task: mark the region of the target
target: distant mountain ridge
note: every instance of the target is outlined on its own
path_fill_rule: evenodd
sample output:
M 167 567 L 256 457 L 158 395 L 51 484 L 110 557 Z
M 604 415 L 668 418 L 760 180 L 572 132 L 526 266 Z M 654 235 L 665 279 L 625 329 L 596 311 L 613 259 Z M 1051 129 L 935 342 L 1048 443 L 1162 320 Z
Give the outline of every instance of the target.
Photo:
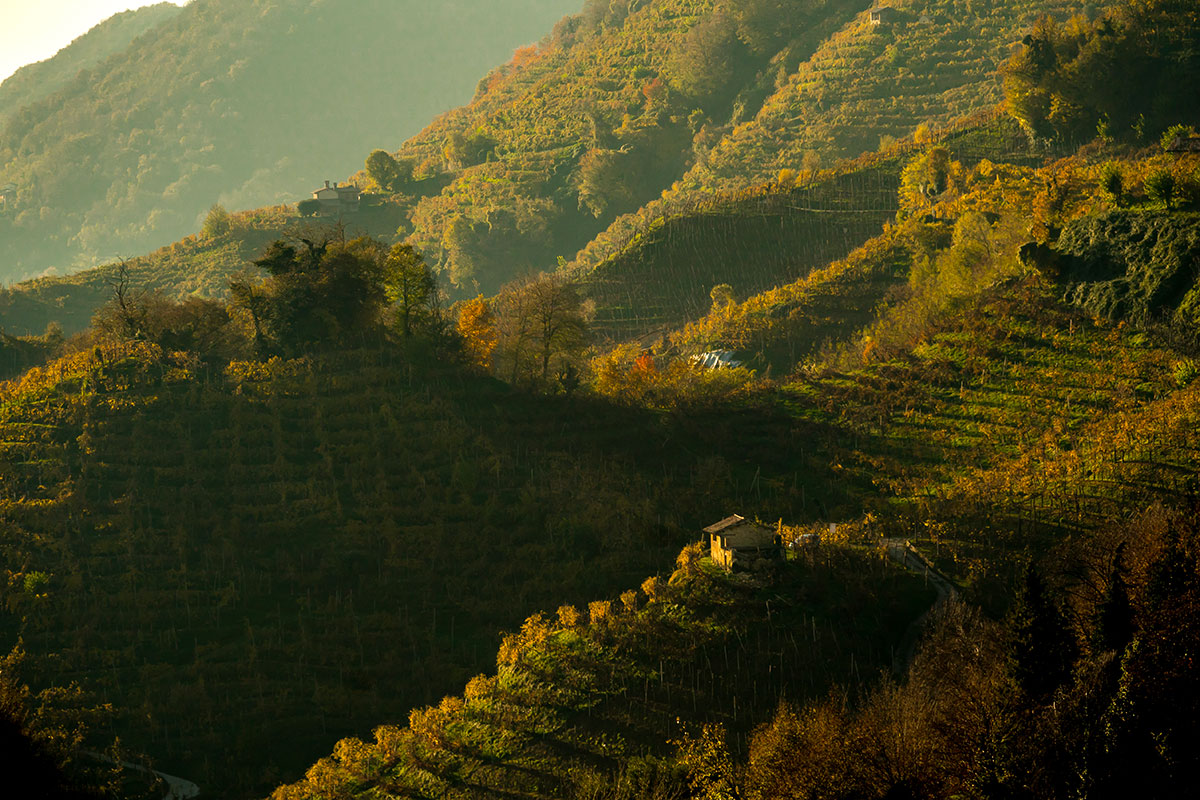
M 181 7 L 169 2 L 160 2 L 153 5 L 118 13 L 101 22 L 60 50 L 52 57 L 20 68 L 0 84 L 0 127 L 20 108 L 44 99 L 65 87 L 83 70 L 95 68 L 106 59 L 125 50 L 134 40 L 181 12 Z
M 0 279 L 15 280 L 54 267 L 62 271 L 144 252 L 196 230 L 205 210 L 218 201 L 235 210 L 300 199 L 320 180 L 350 173 L 372 147 L 407 136 L 436 114 L 467 98 L 479 75 L 524 42 L 535 40 L 577 0 L 464 0 L 435 4 L 373 0 L 195 0 L 155 28 L 153 36 L 118 54 L 40 102 L 18 109 L 0 130 L 0 181 L 17 185 L 16 199 L 0 215 Z

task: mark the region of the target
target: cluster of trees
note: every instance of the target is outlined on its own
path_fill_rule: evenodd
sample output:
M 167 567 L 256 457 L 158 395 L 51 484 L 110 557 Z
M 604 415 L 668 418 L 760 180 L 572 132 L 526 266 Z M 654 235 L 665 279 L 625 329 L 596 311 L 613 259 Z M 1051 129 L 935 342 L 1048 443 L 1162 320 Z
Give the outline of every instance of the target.
M 435 276 L 420 254 L 406 244 L 389 247 L 368 236 L 347 240 L 340 231 L 316 228 L 272 243 L 255 263 L 265 276 L 243 274 L 229 281 L 229 302 L 192 297 L 179 301 L 136 284 L 127 265 L 122 265 L 109 281 L 111 297 L 93 318 L 93 332 L 101 338 L 152 342 L 167 352 L 188 351 L 204 361 L 226 362 L 237 357 L 297 356 L 332 348 L 349 348 L 381 344 L 391 332 L 406 342 L 414 337 L 445 338 L 441 296 Z
M 579 366 L 588 337 L 587 312 L 576 290 L 564 277 L 553 273 L 527 277 L 509 284 L 490 302 L 481 297 L 459 305 L 457 330 L 471 362 L 514 384 L 531 384 L 557 388 L 570 395 L 580 384 Z
M 440 325 L 439 294 L 433 273 L 420 255 L 408 245 L 398 244 L 388 249 L 379 241 L 367 237 L 344 241 L 323 237 L 299 237 L 295 242 L 276 241 L 255 264 L 269 274 L 263 283 L 237 279 L 230 286 L 234 307 L 245 312 L 251 321 L 256 349 L 262 356 L 274 351 L 295 356 L 321 345 L 347 347 L 377 341 L 391 323 L 406 340 L 419 330 L 428 330 Z
M 1195 43 L 1200 39 L 1200 11 L 1189 0 L 1126 0 L 1092 21 L 1076 16 L 1063 26 L 1050 17 L 1042 18 L 1024 40 L 1024 47 L 1004 66 L 1005 88 L 1009 110 L 1034 137 L 1084 140 L 1094 135 L 1149 142 L 1173 124 L 1200 122 L 1191 85 L 1200 63 Z

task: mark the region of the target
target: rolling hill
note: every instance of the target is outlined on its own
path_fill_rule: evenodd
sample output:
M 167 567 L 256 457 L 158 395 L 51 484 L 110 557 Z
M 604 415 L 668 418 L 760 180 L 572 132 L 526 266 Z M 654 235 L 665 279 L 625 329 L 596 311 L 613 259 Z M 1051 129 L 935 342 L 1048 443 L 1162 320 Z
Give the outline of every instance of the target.
M 898 5 L 892 23 L 871 25 L 863 3 L 842 0 L 749 4 L 660 1 L 600 21 L 583 15 L 559 26 L 548 42 L 489 74 L 471 103 L 446 115 L 401 147 L 396 155 L 422 172 L 449 171 L 453 181 L 436 196 L 412 196 L 412 243 L 430 254 L 457 287 L 491 290 L 525 270 L 550 268 L 559 256 L 569 258 L 610 225 L 629 227 L 623 216 L 646 204 L 667 214 L 704 200 L 714 190 L 766 184 L 786 168 L 794 174 L 877 149 L 882 140 L 906 137 L 921 125 L 942 126 L 959 117 L 994 106 L 1003 97 L 997 69 L 1039 14 L 1069 15 L 1082 9 L 1081 3 L 1036 1 L 998 4 L 983 9 L 951 1 Z
M 686 797 L 946 797 L 1181 796 L 1193 782 L 1200 703 L 1192 663 L 1200 637 L 1200 529 L 1195 515 L 1200 457 L 1200 345 L 1195 332 L 1200 154 L 1168 151 L 1147 132 L 1038 142 L 1016 103 L 935 126 L 845 162 L 778 168 L 788 150 L 751 147 L 755 126 L 713 134 L 747 149 L 746 171 L 646 202 L 633 190 L 648 158 L 674 171 L 670 138 L 715 113 L 744 114 L 810 72 L 846 89 L 849 151 L 896 121 L 854 87 L 879 94 L 877 37 L 925 43 L 984 83 L 999 53 L 982 33 L 1034 10 L 1033 3 L 896 5 L 905 16 L 876 27 L 852 4 L 805 4 L 796 29 L 770 29 L 787 2 L 728 4 L 594 2 L 479 86 L 473 104 L 445 116 L 398 152 L 407 165 L 373 155 L 363 176 L 380 242 L 333 232 L 269 249 L 264 274 L 244 277 L 230 301 L 198 302 L 277 235 L 302 223 L 290 206 L 245 213 L 127 265 L 141 283 L 185 302 L 156 299 L 143 319 L 119 297 L 75 340 L 3 338 L 15 365 L 46 360 L 0 387 L 0 638 L 22 644 L 35 690 L 71 686 L 114 711 L 80 742 L 113 739 L 220 796 L 292 799 L 435 797 L 516 800 L 675 800 Z M 453 205 L 453 245 L 476 259 L 458 289 L 485 285 L 522 259 L 513 232 L 537 223 L 591 243 L 553 273 L 444 309 L 417 254 L 383 233 Z M 709 558 L 701 528 L 736 511 L 795 545 L 763 571 L 725 573 Z M 61 300 L 80 321 L 113 268 L 8 293 L 13 314 Z M 1026 46 L 1073 36 L 1079 53 L 1106 52 L 1120 17 L 1056 28 L 1041 22 Z M 1157 51 L 1191 62 L 1200 14 L 1191 8 Z M 895 99 L 911 112 L 963 89 L 944 81 Z M 1177 10 L 1176 0 L 1136 0 L 1121 12 Z M 1171 119 L 1177 86 L 1144 101 Z M 1078 91 L 1052 70 L 1036 76 L 1065 98 Z M 729 350 L 730 366 L 709 369 L 694 356 Z M 952 50 L 955 19 L 979 29 Z M 838 57 L 863 74 L 834 81 Z M 559 203 L 591 226 L 573 230 Z M 714 84 L 711 63 L 739 80 Z M 601 125 L 626 102 L 617 129 Z

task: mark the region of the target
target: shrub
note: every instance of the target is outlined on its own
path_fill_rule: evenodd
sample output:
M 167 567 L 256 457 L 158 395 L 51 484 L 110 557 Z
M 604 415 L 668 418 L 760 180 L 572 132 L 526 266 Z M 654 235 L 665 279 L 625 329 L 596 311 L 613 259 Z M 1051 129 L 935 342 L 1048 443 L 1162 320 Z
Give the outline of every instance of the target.
M 1176 382 L 1181 388 L 1186 387 L 1192 383 L 1200 373 L 1200 366 L 1192 358 L 1187 358 L 1176 363 L 1173 368 L 1173 375 Z
M 1161 168 L 1151 172 L 1145 179 L 1144 186 L 1148 197 L 1153 201 L 1163 203 L 1169 211 L 1172 207 L 1174 199 L 1176 186 L 1175 178 L 1169 169 Z
M 1124 175 L 1119 166 L 1113 162 L 1109 162 L 1102 167 L 1100 174 L 1100 187 L 1116 206 L 1123 207 L 1126 203 L 1124 188 Z
M 304 217 L 310 217 L 318 215 L 321 210 L 321 202 L 315 199 L 307 199 L 300 201 L 297 205 L 297 210 L 300 215 Z
M 1194 134 L 1194 130 L 1189 126 L 1181 124 L 1176 124 L 1168 128 L 1163 134 L 1160 141 L 1162 147 L 1164 151 L 1168 150 L 1176 139 L 1182 137 L 1188 137 Z

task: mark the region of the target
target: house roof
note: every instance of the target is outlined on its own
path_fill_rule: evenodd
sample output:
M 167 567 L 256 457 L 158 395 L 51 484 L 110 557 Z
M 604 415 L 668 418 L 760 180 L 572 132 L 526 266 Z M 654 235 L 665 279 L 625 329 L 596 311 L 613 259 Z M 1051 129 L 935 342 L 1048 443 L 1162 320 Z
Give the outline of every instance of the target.
M 740 515 L 735 514 L 703 529 L 704 533 L 719 533 L 727 529 L 741 524 L 745 522 L 745 518 Z
M 760 550 L 779 545 L 779 539 L 774 530 L 744 519 L 741 515 L 734 515 L 705 529 L 705 531 L 718 540 L 721 547 L 730 550 Z

